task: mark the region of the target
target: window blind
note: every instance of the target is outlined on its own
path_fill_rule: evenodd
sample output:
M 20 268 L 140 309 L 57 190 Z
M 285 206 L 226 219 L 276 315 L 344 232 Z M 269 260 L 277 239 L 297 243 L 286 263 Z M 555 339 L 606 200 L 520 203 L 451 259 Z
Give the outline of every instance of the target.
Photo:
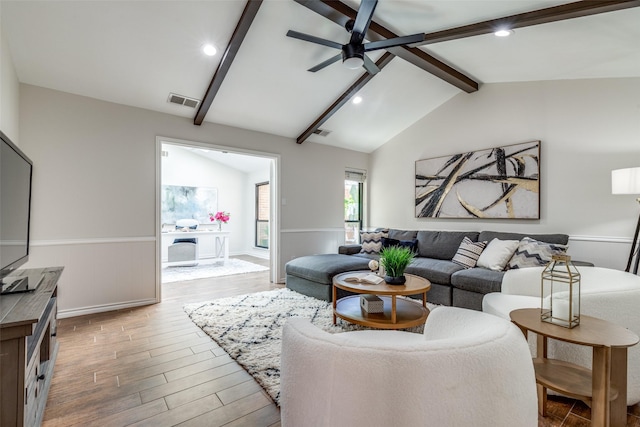
M 359 183 L 364 183 L 366 178 L 366 174 L 364 172 L 352 171 L 345 171 L 345 180 L 358 182 Z

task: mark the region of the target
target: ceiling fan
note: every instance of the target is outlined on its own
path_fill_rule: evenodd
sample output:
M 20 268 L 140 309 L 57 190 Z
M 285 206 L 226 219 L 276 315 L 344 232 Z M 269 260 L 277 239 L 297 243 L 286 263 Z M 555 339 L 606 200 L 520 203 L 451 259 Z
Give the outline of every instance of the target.
M 370 74 L 377 74 L 380 70 L 372 60 L 367 57 L 366 52 L 404 45 L 410 45 L 424 41 L 424 33 L 398 37 L 377 41 L 363 43 L 366 34 L 372 19 L 373 14 L 377 4 L 377 0 L 362 0 L 355 19 L 348 20 L 344 28 L 351 33 L 350 41 L 343 45 L 339 43 L 310 35 L 291 30 L 287 32 L 286 36 L 341 50 L 341 53 L 309 69 L 310 72 L 316 72 L 341 59 L 345 67 L 352 69 L 363 67 Z

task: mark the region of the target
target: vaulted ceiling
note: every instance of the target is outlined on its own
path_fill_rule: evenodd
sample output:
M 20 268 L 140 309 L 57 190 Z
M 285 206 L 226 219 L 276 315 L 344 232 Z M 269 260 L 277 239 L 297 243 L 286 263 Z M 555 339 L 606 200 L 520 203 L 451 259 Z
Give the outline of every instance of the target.
M 358 9 L 359 1 L 331 2 L 299 0 L 265 0 L 247 8 L 242 0 L 178 1 L 0 1 L 3 36 L 7 39 L 20 82 L 186 117 L 198 122 L 197 109 L 167 102 L 170 92 L 199 100 L 211 95 L 201 108 L 201 120 L 270 133 L 312 143 L 328 144 L 369 153 L 457 94 L 472 93 L 486 83 L 598 78 L 640 77 L 640 1 L 621 2 L 630 8 L 534 25 L 524 19 L 529 12 L 545 8 L 574 7 L 580 2 L 527 0 L 507 1 L 470 0 L 466 1 L 379 0 L 367 38 L 371 40 L 425 32 L 426 43 L 410 52 L 403 48 L 389 50 L 398 58 L 379 50 L 368 55 L 374 61 L 385 60 L 385 67 L 371 79 L 363 69 L 348 70 L 338 62 L 314 73 L 306 70 L 336 54 L 331 48 L 285 36 L 289 29 L 345 44 L 350 36 L 342 26 L 349 11 Z M 490 33 L 490 26 L 464 27 L 472 24 L 520 14 L 521 19 L 510 37 L 499 38 Z M 218 52 L 213 58 L 201 54 L 204 43 L 217 45 Z M 312 133 L 320 120 L 320 128 L 330 132 L 326 137 Z M 364 99 L 357 106 L 349 101 L 356 94 Z M 616 2 L 581 2 L 607 7 Z M 424 71 L 427 62 L 436 70 Z M 421 59 L 409 62 L 411 55 Z

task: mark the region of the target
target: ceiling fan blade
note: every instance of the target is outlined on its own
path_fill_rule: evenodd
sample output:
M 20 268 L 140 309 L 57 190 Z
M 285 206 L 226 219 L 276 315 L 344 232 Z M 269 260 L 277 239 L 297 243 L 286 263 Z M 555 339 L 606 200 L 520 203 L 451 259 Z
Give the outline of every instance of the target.
M 376 64 L 366 55 L 364 55 L 364 61 L 363 66 L 369 74 L 374 75 L 381 71 L 380 70 Z
M 336 62 L 341 59 L 342 59 L 342 53 L 339 54 L 329 59 L 309 69 L 307 70 L 311 72 L 316 72 Z
M 337 49 L 342 49 L 342 45 L 336 42 L 335 42 L 306 34 L 291 30 L 289 30 L 286 35 L 290 37 L 322 45 L 330 47 Z
M 388 39 L 370 42 L 364 44 L 364 48 L 365 52 L 393 47 L 403 45 L 410 45 L 423 42 L 425 34 L 423 33 L 419 33 L 413 35 L 397 37 L 392 38 Z
M 363 41 L 370 24 L 375 9 L 377 4 L 377 0 L 362 0 L 356 16 L 351 36 L 350 43 L 360 44 Z

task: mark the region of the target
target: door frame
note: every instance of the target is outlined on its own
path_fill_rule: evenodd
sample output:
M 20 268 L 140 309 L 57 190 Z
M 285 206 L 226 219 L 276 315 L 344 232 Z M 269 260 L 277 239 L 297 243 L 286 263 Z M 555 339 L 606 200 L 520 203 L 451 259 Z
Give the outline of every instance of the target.
M 276 202 L 279 198 L 280 188 L 280 155 L 261 151 L 244 149 L 202 142 L 157 136 L 156 141 L 156 196 L 155 219 L 156 241 L 156 301 L 160 303 L 162 298 L 161 285 L 161 230 L 162 226 L 161 219 L 162 152 L 162 143 L 188 147 L 201 148 L 232 153 L 266 158 L 271 160 L 270 173 L 270 213 L 271 214 L 269 244 L 270 278 L 271 283 L 277 283 L 279 275 L 280 243 L 280 213 Z

